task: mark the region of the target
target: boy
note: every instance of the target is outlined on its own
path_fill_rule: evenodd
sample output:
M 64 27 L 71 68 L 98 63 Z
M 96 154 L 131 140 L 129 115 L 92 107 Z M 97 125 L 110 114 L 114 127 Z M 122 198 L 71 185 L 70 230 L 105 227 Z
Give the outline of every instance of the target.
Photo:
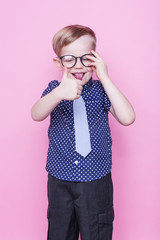
M 82 240 L 111 240 L 112 236 L 114 215 L 113 200 L 113 186 L 111 174 L 112 156 L 111 148 L 112 142 L 108 120 L 108 112 L 111 112 L 114 117 L 122 124 L 127 126 L 134 122 L 135 118 L 135 113 L 130 103 L 109 78 L 106 64 L 96 51 L 96 38 L 95 34 L 90 28 L 79 25 L 70 25 L 62 29 L 56 33 L 53 39 L 53 48 L 57 56 L 53 60 L 59 69 L 63 74 L 61 82 L 55 80 L 51 81 L 42 94 L 41 99 L 34 104 L 31 111 L 32 118 L 37 121 L 43 121 L 50 113 L 50 125 L 48 130 L 49 144 L 46 168 L 48 175 L 47 194 L 48 192 L 48 209 L 47 213 L 48 221 L 48 240 L 78 240 L 79 232 Z M 93 81 L 92 76 L 93 71 L 95 71 L 98 79 Z

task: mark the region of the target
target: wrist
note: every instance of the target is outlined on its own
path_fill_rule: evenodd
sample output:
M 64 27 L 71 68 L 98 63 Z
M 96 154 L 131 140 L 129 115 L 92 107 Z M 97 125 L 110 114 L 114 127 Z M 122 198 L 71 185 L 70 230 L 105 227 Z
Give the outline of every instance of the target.
M 53 90 L 55 98 L 56 98 L 59 103 L 63 100 L 62 93 L 62 91 L 60 85 Z
M 100 83 L 103 83 L 110 82 L 111 80 L 108 75 L 105 75 L 102 77 L 98 79 L 102 82 Z

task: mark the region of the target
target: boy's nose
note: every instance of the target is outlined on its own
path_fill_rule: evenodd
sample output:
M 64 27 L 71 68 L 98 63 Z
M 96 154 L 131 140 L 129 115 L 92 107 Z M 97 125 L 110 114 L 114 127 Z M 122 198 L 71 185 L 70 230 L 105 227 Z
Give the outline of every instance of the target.
M 74 67 L 77 68 L 83 68 L 83 66 L 81 62 L 81 59 L 79 58 L 77 58 L 77 61 Z

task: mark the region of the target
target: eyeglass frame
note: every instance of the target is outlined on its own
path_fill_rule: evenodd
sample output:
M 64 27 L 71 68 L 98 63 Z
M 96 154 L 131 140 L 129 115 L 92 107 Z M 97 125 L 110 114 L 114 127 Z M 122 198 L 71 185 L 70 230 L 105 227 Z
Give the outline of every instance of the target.
M 67 67 L 67 69 L 73 68 L 76 64 L 77 63 L 77 59 L 80 58 L 80 60 L 83 66 L 88 67 L 93 67 L 91 66 L 85 66 L 83 63 L 82 58 L 87 55 L 95 56 L 93 55 L 95 54 L 85 54 L 80 57 L 77 57 L 73 55 L 64 55 L 60 57 L 59 57 L 64 68 L 65 66 L 63 64 L 62 58 L 66 56 L 71 56 L 75 58 L 75 64 L 71 67 Z

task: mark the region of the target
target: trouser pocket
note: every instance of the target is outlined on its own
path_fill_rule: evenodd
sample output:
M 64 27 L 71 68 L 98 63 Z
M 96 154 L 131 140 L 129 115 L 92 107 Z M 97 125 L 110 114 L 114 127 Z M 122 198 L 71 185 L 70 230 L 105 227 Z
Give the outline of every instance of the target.
M 107 211 L 101 212 L 103 213 L 98 213 L 98 240 L 112 240 L 113 225 L 114 215 L 114 210 L 113 208 Z

